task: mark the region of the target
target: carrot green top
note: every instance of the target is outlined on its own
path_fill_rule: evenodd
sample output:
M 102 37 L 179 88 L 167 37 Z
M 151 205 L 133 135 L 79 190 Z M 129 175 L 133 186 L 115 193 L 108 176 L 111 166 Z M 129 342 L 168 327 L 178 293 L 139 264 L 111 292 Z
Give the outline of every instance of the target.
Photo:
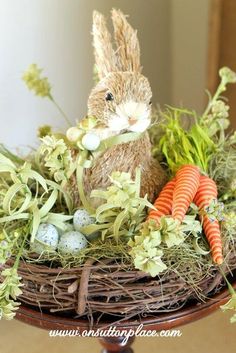
M 209 162 L 214 155 L 224 144 L 227 139 L 225 137 L 225 130 L 229 125 L 229 107 L 225 102 L 222 94 L 226 89 L 227 84 L 232 83 L 236 83 L 236 73 L 226 67 L 219 69 L 220 83 L 213 97 L 209 93 L 209 102 L 203 114 L 199 116 L 193 111 L 170 107 L 163 113 L 164 118 L 166 123 L 162 125 L 164 133 L 160 141 L 160 150 L 164 155 L 171 171 L 174 173 L 182 166 L 187 164 L 199 166 L 202 172 L 208 173 Z M 194 122 L 190 128 L 186 129 L 182 126 L 183 118 L 187 118 L 188 122 Z
M 194 112 L 173 108 L 169 107 L 164 116 L 167 122 L 165 126 L 165 132 L 160 141 L 160 148 L 165 157 L 170 170 L 174 173 L 182 166 L 187 164 L 199 166 L 203 172 L 207 172 L 209 160 L 217 147 L 216 145 L 200 124 L 196 123 L 188 130 L 185 130 L 181 125 L 181 118 L 184 116 L 188 118 L 194 118 L 195 116 Z

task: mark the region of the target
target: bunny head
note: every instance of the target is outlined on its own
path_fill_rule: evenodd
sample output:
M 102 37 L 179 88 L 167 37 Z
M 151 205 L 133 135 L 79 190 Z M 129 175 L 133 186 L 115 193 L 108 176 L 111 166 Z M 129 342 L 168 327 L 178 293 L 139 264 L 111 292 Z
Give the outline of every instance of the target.
M 137 37 L 137 33 L 130 25 L 121 11 L 112 9 L 112 18 L 114 29 L 114 37 L 116 45 L 116 50 L 114 50 L 112 45 L 111 36 L 106 26 L 106 23 L 103 15 L 97 12 L 93 13 L 93 41 L 95 54 L 96 66 L 99 78 L 99 82 L 93 89 L 88 100 L 88 114 L 97 118 L 101 126 L 109 129 L 113 135 L 125 131 L 144 132 L 150 124 L 151 102 L 152 93 L 148 79 L 141 74 L 140 55 L 139 43 Z

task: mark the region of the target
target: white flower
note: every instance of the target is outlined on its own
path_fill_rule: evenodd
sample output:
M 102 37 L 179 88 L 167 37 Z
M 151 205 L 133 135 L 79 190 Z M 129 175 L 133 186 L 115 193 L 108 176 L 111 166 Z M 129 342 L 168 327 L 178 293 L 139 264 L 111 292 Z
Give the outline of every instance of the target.
M 221 100 L 219 100 L 215 102 L 215 103 L 212 107 L 212 111 L 213 117 L 224 118 L 228 118 L 229 114 L 228 112 L 229 110 L 229 106 L 225 104 L 225 102 Z
M 145 103 L 140 103 L 132 101 L 127 101 L 129 102 L 119 104 L 116 108 L 116 112 L 110 116 L 108 123 L 109 128 L 113 131 L 119 132 L 125 130 L 136 132 L 143 132 L 147 129 L 151 122 L 150 117 L 150 110 Z
M 236 73 L 229 68 L 227 67 L 222 67 L 219 72 L 220 77 L 226 82 L 224 83 L 236 83 Z

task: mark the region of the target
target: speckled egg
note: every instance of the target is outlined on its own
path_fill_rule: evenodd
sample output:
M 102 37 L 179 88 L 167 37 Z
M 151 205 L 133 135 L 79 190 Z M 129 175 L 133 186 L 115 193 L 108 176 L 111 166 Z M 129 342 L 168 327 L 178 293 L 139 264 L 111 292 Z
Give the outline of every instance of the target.
M 86 210 L 81 208 L 76 211 L 73 217 L 73 222 L 74 228 L 76 231 L 80 231 L 81 228 L 89 225 L 95 223 L 95 218 L 91 217 L 87 211 Z
M 64 233 L 61 237 L 58 246 L 58 251 L 62 253 L 62 254 L 66 254 L 77 255 L 81 250 L 87 246 L 87 240 L 83 234 L 77 231 L 71 231 Z
M 57 230 L 55 226 L 51 224 L 46 223 L 42 223 L 41 225 L 40 223 L 38 230 L 36 234 L 34 243 L 31 246 L 32 251 L 36 252 L 36 253 L 40 254 L 44 251 L 55 251 L 57 247 L 59 239 L 59 235 Z

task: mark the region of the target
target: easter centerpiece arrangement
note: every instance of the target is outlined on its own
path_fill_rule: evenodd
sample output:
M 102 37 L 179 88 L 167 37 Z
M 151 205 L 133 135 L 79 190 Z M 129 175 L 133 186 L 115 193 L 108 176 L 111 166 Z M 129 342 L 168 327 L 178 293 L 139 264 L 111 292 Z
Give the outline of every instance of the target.
M 189 303 L 199 303 L 209 300 L 225 286 L 229 288 L 229 300 L 221 309 L 236 309 L 236 294 L 232 286 L 236 264 L 236 134 L 229 131 L 229 107 L 223 95 L 227 85 L 236 82 L 236 74 L 226 67 L 219 70 L 219 85 L 214 95 L 209 95 L 209 103 L 201 115 L 189 109 L 171 107 L 155 110 L 151 105 L 152 92 L 147 78 L 141 74 L 140 50 L 136 32 L 130 25 L 121 11 L 112 9 L 112 20 L 114 28 L 114 44 L 102 15 L 94 11 L 92 32 L 95 57 L 95 85 L 88 99 L 88 115 L 72 124 L 54 99 L 50 83 L 35 63 L 23 75 L 24 82 L 35 94 L 51 101 L 67 121 L 68 129 L 63 132 L 54 131 L 49 125 L 38 128 L 39 147 L 26 156 L 15 155 L 4 146 L 0 145 L 0 316 L 4 319 L 12 319 L 21 303 L 42 312 L 73 318 L 87 318 L 92 324 L 104 319 L 114 322 L 125 319 L 176 311 Z M 236 321 L 236 314 L 232 313 L 232 322 Z

